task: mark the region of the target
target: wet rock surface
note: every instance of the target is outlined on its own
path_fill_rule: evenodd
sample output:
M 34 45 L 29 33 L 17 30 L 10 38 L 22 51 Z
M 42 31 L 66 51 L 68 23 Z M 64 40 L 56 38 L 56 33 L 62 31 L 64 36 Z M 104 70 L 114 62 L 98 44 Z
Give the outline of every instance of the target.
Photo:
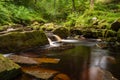
M 44 63 L 48 64 L 47 63 L 57 64 L 60 60 L 61 59 L 51 58 L 32 58 L 18 55 L 11 55 L 7 57 L 17 63 L 21 64 L 25 64 L 28 65 L 26 64 L 31 65 L 29 64 L 33 65 L 31 64 L 38 65 Z
M 28 67 L 24 66 L 23 68 L 22 66 L 22 71 L 26 74 L 31 75 L 37 78 L 37 79 L 48 80 L 70 80 L 70 78 L 65 74 L 61 73 L 58 71 L 53 70 L 49 69 L 42 68 L 39 66 L 34 66 Z

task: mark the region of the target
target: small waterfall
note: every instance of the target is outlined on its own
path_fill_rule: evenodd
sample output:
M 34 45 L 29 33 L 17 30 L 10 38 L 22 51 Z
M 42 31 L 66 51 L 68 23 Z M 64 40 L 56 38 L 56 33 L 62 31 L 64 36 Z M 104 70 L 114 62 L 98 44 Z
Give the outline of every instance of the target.
M 60 46 L 60 43 L 58 43 L 54 41 L 53 41 L 49 38 L 48 37 L 49 45 L 52 47 L 56 47 Z
M 62 39 L 57 35 L 54 34 L 50 32 L 46 32 L 46 35 L 48 38 L 49 43 L 50 47 L 56 47 L 60 46 L 60 45 L 59 41 L 60 43 Z
M 53 46 L 54 45 L 51 39 L 49 37 L 48 39 L 50 46 Z
M 62 40 L 59 36 L 54 34 L 53 36 L 57 39 L 56 40 L 60 42 Z

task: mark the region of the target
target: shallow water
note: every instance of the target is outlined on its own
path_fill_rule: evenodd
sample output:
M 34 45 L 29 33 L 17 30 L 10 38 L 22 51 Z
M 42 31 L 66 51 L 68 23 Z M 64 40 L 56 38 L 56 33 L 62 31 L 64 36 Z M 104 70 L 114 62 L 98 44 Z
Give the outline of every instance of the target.
M 60 59 L 60 62 L 57 64 L 41 64 L 40 67 L 43 68 L 58 71 L 56 72 L 62 73 L 66 75 L 71 79 L 69 80 L 115 80 L 117 79 L 113 79 L 113 76 L 119 79 L 120 79 L 120 68 L 119 70 L 120 64 L 120 52 L 117 52 L 115 53 L 111 51 L 107 50 L 100 49 L 94 46 L 98 42 L 85 41 L 69 40 L 63 40 L 62 43 L 72 44 L 76 46 L 73 48 L 68 49 L 64 50 L 46 50 L 44 49 L 43 51 L 35 53 L 32 53 L 37 55 L 34 57 L 41 57 L 56 58 Z M 16 79 L 19 80 L 40 80 L 36 78 L 31 78 L 29 79 Z M 32 54 L 27 54 L 26 56 L 32 56 Z M 39 55 L 42 54 L 42 56 Z M 105 75 L 108 74 L 110 75 Z M 66 79 L 61 79 L 64 80 Z

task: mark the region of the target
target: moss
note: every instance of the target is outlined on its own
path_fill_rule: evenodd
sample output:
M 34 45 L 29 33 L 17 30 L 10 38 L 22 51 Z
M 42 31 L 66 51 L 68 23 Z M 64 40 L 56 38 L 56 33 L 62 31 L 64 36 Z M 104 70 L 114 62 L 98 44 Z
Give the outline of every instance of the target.
M 106 37 L 116 37 L 116 32 L 112 30 L 107 30 L 105 36 Z
M 84 37 L 89 38 L 96 38 L 101 37 L 102 33 L 98 30 L 96 30 L 92 28 L 91 29 L 87 28 L 89 29 L 84 29 L 82 33 L 83 33 Z
M 40 26 L 41 28 L 40 24 L 41 23 L 39 23 L 35 21 L 36 22 L 34 22 L 29 26 L 34 30 L 40 30 Z
M 101 29 L 109 29 L 110 27 L 110 25 L 106 22 L 102 23 L 99 23 L 98 28 Z
M 48 23 L 44 24 L 42 27 L 41 25 L 41 29 L 47 31 L 51 31 L 55 29 L 56 27 L 57 26 L 53 23 Z
M 0 53 L 0 80 L 10 80 L 15 77 L 19 74 L 20 74 L 20 66 L 16 64 L 12 61 L 7 58 L 3 57 Z
M 62 38 L 67 38 L 69 35 L 69 30 L 67 28 L 63 27 L 58 27 L 60 28 L 55 28 L 57 29 L 53 30 L 53 33 L 61 37 Z
M 76 27 L 70 29 L 70 34 L 71 36 L 78 35 L 82 35 L 82 28 L 74 28 Z
M 0 47 L 0 51 L 4 53 L 13 52 L 17 52 L 25 50 L 31 48 L 44 45 L 49 43 L 48 42 L 48 41 L 46 36 L 43 31 L 30 31 L 28 32 L 11 32 L 6 34 L 0 35 L 0 40 L 1 44 Z

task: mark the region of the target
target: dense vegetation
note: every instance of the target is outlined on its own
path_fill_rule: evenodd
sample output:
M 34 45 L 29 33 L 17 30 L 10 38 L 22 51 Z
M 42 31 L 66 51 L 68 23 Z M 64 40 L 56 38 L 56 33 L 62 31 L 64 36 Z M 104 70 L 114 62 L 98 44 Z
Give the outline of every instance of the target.
M 119 0 L 97 0 L 93 2 L 92 0 L 91 1 L 90 3 L 90 0 L 0 0 L 0 25 L 10 25 L 15 23 L 20 24 L 27 25 L 31 23 L 32 21 L 45 22 L 49 22 L 62 23 L 66 25 L 67 26 L 78 26 L 85 25 L 90 23 L 90 19 L 91 19 L 94 17 L 100 20 L 106 20 L 106 22 L 110 23 L 117 19 L 119 19 L 118 18 L 120 14 L 120 5 Z M 93 8 L 90 7 L 92 6 Z

